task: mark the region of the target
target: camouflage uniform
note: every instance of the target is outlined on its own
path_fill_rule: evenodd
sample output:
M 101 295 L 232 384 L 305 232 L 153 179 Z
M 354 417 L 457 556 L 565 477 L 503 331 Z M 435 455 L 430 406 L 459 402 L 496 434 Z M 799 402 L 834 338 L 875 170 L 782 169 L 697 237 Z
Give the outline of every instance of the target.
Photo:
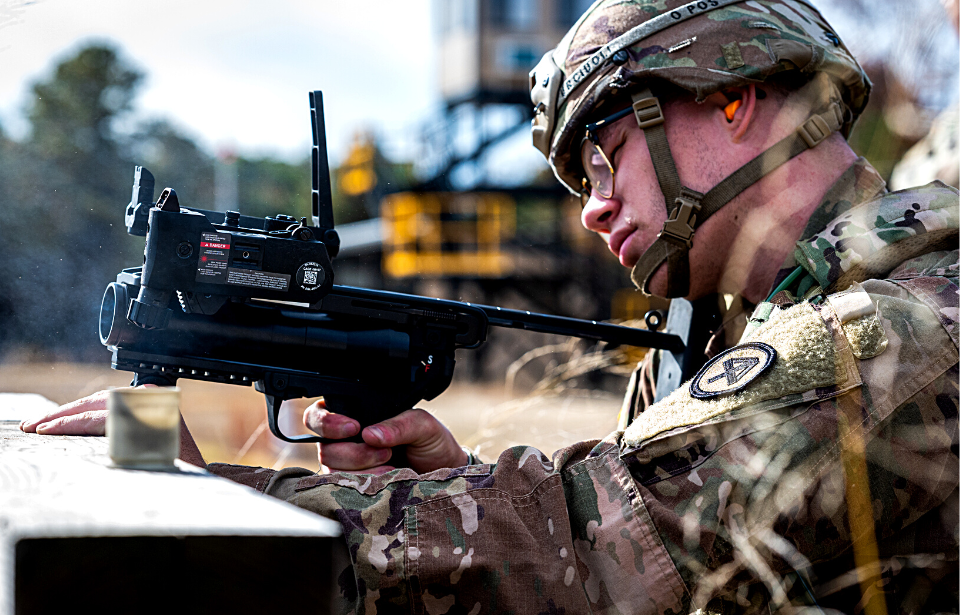
M 383 475 L 315 474 L 296 469 L 276 471 L 212 464 L 209 469 L 341 522 L 354 565 L 340 576 L 344 613 L 687 613 L 697 608 L 742 612 L 808 604 L 850 612 L 883 613 L 886 606 L 907 612 L 957 611 L 957 491 L 958 317 L 957 192 L 938 183 L 890 195 L 875 172 L 861 160 L 839 179 L 811 220 L 793 256 L 806 275 L 752 314 L 744 338 L 769 344 L 780 354 L 774 365 L 737 392 L 705 400 L 692 398 L 686 386 L 642 412 L 626 431 L 562 449 L 549 458 L 533 448 L 511 447 L 493 464 L 446 469 L 419 476 L 407 468 Z

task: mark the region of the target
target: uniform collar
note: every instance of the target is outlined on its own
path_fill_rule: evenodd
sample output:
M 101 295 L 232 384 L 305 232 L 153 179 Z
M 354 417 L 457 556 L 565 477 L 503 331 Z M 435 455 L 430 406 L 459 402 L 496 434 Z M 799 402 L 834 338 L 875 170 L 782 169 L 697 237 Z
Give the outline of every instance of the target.
M 799 264 L 812 273 L 800 251 L 800 245 L 807 245 L 817 234 L 822 232 L 830 223 L 857 205 L 874 200 L 887 192 L 886 183 L 865 158 L 859 157 L 843 173 L 826 192 L 820 204 L 809 218 L 805 228 L 797 242 L 798 249 L 787 257 L 776 277 L 771 289 L 775 288 L 795 270 Z
M 863 157 L 859 157 L 836 181 L 824 196 L 820 206 L 816 209 L 809 219 L 807 225 L 797 243 L 808 240 L 825 229 L 830 222 L 840 217 L 854 206 L 874 200 L 887 192 L 886 183 L 875 169 Z

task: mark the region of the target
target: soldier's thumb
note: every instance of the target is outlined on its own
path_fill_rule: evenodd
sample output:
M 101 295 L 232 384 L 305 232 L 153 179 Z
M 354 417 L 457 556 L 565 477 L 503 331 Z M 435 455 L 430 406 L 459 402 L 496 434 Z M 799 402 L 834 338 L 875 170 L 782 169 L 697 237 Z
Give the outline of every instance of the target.
M 369 434 L 369 438 L 364 438 L 370 445 L 382 447 L 392 447 L 402 445 L 417 445 L 426 443 L 435 438 L 438 432 L 438 424 L 436 419 L 430 414 L 423 410 L 413 409 L 369 427 L 364 430 L 364 436 Z

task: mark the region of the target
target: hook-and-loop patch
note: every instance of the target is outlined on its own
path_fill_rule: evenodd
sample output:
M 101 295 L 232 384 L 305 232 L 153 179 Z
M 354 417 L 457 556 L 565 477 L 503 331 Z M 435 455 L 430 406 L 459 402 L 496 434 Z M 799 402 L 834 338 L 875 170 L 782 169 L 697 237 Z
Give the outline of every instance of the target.
M 771 346 L 761 342 L 748 342 L 729 349 L 717 355 L 707 362 L 692 379 L 689 389 L 691 395 L 696 398 L 703 399 L 714 397 L 737 391 L 743 388 L 773 365 L 777 357 L 777 351 Z

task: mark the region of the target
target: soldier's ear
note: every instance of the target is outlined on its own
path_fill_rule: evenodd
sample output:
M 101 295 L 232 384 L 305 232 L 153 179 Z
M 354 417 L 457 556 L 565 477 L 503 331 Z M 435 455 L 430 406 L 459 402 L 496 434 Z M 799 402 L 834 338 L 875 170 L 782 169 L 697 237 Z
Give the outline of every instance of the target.
M 731 142 L 738 143 L 750 129 L 755 119 L 755 113 L 758 99 L 765 98 L 764 93 L 753 84 L 744 87 L 734 88 L 716 94 L 707 99 L 717 107 L 715 113 L 718 122 L 725 126 Z

